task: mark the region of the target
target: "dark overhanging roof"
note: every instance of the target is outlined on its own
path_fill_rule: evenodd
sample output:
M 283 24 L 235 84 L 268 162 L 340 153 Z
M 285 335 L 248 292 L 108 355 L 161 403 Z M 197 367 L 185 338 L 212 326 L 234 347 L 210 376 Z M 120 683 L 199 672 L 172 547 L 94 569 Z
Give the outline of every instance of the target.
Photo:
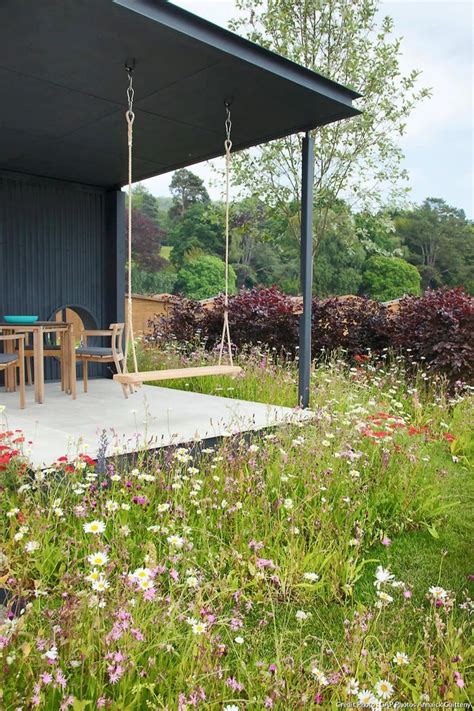
M 235 151 L 358 114 L 352 103 L 359 94 L 162 0 L 2 0 L 0 7 L 0 95 L 3 99 L 0 114 L 0 169 L 105 187 L 124 185 L 127 180 L 125 105 L 126 76 L 124 65 L 127 58 L 136 58 L 134 77 L 135 97 L 134 180 L 144 179 L 223 154 L 224 100 L 232 98 L 233 140 Z

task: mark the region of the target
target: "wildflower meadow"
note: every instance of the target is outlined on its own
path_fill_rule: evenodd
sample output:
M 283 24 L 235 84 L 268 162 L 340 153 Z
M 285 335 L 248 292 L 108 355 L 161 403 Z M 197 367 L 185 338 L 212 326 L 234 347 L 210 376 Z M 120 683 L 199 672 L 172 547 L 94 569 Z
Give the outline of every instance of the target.
M 20 432 L 2 431 L 0 449 L 2 550 L 0 561 L 2 600 L 0 627 L 1 680 L 0 707 L 6 711 L 33 709 L 185 710 L 195 708 L 235 711 L 247 709 L 367 708 L 380 709 L 402 704 L 444 703 L 468 708 L 472 699 L 473 652 L 471 630 L 474 569 L 472 554 L 472 400 L 467 387 L 445 388 L 443 381 L 427 377 L 422 368 L 408 379 L 402 360 L 380 357 L 349 364 L 334 358 L 314 368 L 312 380 L 312 421 L 183 447 L 103 458 L 104 445 L 114 437 L 106 426 L 97 460 L 84 451 L 44 471 L 30 471 L 25 464 L 30 444 Z M 245 370 L 242 378 L 207 380 L 182 385 L 213 393 L 289 405 L 295 402 L 297 368 L 255 349 L 239 359 Z

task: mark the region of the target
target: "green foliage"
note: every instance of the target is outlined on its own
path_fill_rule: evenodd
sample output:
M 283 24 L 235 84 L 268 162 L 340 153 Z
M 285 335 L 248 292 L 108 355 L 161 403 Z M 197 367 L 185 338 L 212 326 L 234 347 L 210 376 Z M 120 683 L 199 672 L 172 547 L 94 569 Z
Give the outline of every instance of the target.
M 173 174 L 170 186 L 170 191 L 173 197 L 172 205 L 169 210 L 169 217 L 173 222 L 183 216 L 190 207 L 196 204 L 208 204 L 210 200 L 207 190 L 202 179 L 187 169 L 180 169 Z
M 404 256 L 400 236 L 397 232 L 395 224 L 392 218 L 387 214 L 383 212 L 372 214 L 367 211 L 362 211 L 354 215 L 355 228 L 358 239 L 363 246 L 368 256 L 375 254 L 379 254 L 383 256 Z
M 286 227 L 274 220 L 272 212 L 257 198 L 247 198 L 232 206 L 231 219 L 231 249 L 230 258 L 237 275 L 237 286 L 251 288 L 257 285 L 269 286 L 287 277 L 288 255 L 285 246 L 285 238 L 284 231 Z M 295 255 L 291 254 L 290 260 L 294 259 Z
M 414 70 L 403 73 L 401 66 L 401 40 L 394 35 L 393 21 L 379 12 L 379 3 L 374 0 L 326 0 L 320 3 L 309 0 L 237 0 L 238 18 L 231 23 L 231 28 L 245 32 L 250 39 L 334 80 L 353 87 L 363 95 L 355 104 L 364 112 L 356 118 L 321 127 L 312 132 L 315 139 L 315 192 L 317 199 L 314 237 L 317 244 L 325 234 L 328 210 L 342 193 L 350 195 L 352 201 L 368 206 L 378 205 L 389 192 L 391 199 L 400 193 L 400 180 L 406 177 L 402 167 L 402 152 L 399 145 L 399 137 L 404 134 L 408 117 L 416 105 L 429 95 L 429 91 L 418 86 L 419 72 Z M 288 137 L 236 155 L 234 160 L 235 182 L 245 187 L 251 195 L 257 195 L 267 204 L 286 212 L 290 203 L 300 201 L 301 139 L 301 135 Z M 298 239 L 298 229 L 295 225 L 294 238 Z
M 151 218 L 157 224 L 161 224 L 160 215 L 160 210 L 158 200 L 146 187 L 140 183 L 132 188 L 132 207 Z
M 448 205 L 444 200 L 437 198 L 427 198 L 422 204 L 409 211 L 399 211 L 395 217 L 396 230 L 409 251 L 409 260 L 417 266 L 422 276 L 423 288 L 436 288 L 442 285 L 453 286 L 463 285 L 469 293 L 474 293 L 474 223 L 466 219 L 464 211 Z
M 133 266 L 132 273 L 132 292 L 135 294 L 148 295 L 152 295 L 164 293 L 173 293 L 177 277 L 176 272 L 171 269 L 165 269 L 155 272 L 148 272 Z
M 355 229 L 354 219 L 349 209 L 343 202 L 338 201 L 328 213 L 325 233 L 316 250 L 314 266 L 314 291 L 319 296 L 324 296 L 347 294 L 357 294 L 362 280 L 362 266 L 366 257 L 366 253 L 359 239 Z
M 170 235 L 170 243 L 173 247 L 170 257 L 171 261 L 178 271 L 190 257 L 202 253 L 214 255 L 223 258 L 225 251 L 225 238 L 222 220 L 218 214 L 219 210 L 218 206 L 206 206 L 202 204 L 195 204 L 188 208 L 182 217 L 176 223 Z
M 225 287 L 225 264 L 222 260 L 215 256 L 209 255 L 205 255 L 186 262 L 178 272 L 176 287 L 176 291 L 190 298 L 197 299 L 204 299 L 218 294 L 224 291 Z M 232 266 L 229 266 L 229 293 L 232 294 L 236 292 L 236 276 Z
M 364 270 L 362 288 L 365 293 L 372 298 L 381 301 L 386 301 L 404 296 L 409 294 L 417 296 L 421 293 L 420 285 L 421 278 L 417 269 L 400 258 L 376 255 L 369 258 L 365 263 Z

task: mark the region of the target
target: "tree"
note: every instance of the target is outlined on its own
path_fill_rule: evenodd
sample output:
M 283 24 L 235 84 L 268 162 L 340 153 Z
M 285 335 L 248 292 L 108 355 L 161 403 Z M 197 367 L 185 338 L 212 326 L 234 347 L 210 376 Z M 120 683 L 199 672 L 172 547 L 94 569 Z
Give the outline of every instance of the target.
M 203 299 L 211 297 L 223 292 L 225 288 L 225 264 L 222 260 L 215 256 L 209 255 L 203 255 L 185 263 L 178 273 L 176 285 L 176 291 L 185 295 L 186 297 L 196 299 Z M 232 294 L 236 292 L 236 276 L 233 268 L 229 265 L 229 293 Z
M 408 260 L 417 266 L 422 276 L 423 288 L 436 288 L 443 285 L 452 286 L 463 286 L 472 293 L 474 289 L 474 224 L 467 220 L 463 211 L 448 205 L 444 200 L 437 198 L 427 198 L 422 204 L 410 211 L 398 212 L 395 218 L 396 229 L 409 251 Z
M 388 213 L 380 212 L 373 214 L 367 211 L 363 211 L 355 214 L 354 219 L 357 237 L 369 256 L 373 254 L 379 254 L 383 256 L 396 256 L 400 257 L 405 256 L 401 244 L 400 237 L 397 233 L 395 223 Z
M 149 272 L 139 269 L 135 265 L 132 269 L 132 291 L 134 294 L 147 295 L 153 295 L 165 293 L 173 293 L 177 277 L 176 272 L 172 269 L 163 269 L 157 272 Z
M 242 202 L 232 204 L 231 219 L 231 245 L 230 258 L 237 275 L 237 282 L 239 287 L 269 286 L 280 282 L 281 277 L 285 273 L 286 261 L 284 252 L 281 246 L 281 235 L 275 232 L 277 226 L 273 222 L 266 206 L 257 198 L 246 198 Z
M 132 208 L 138 210 L 145 215 L 151 218 L 154 222 L 159 223 L 159 206 L 157 200 L 147 188 L 140 183 L 132 188 Z
M 173 174 L 170 186 L 170 191 L 173 197 L 172 205 L 169 211 L 170 220 L 176 220 L 183 216 L 190 207 L 198 203 L 206 205 L 210 202 L 209 195 L 201 178 L 186 169 L 180 169 Z
M 369 258 L 364 266 L 362 289 L 365 294 L 373 299 L 381 301 L 387 301 L 407 295 L 419 296 L 421 292 L 420 286 L 421 278 L 417 268 L 400 258 L 376 255 Z
M 378 204 L 390 189 L 392 196 L 398 193 L 399 180 L 407 176 L 401 167 L 402 155 L 398 140 L 405 130 L 407 118 L 416 104 L 429 95 L 428 89 L 418 89 L 419 72 L 414 70 L 404 75 L 400 67 L 401 40 L 393 37 L 393 20 L 387 16 L 379 21 L 379 4 L 376 0 L 235 0 L 240 16 L 230 24 L 232 29 L 245 31 L 250 39 L 334 80 L 355 87 L 363 96 L 358 102 L 362 116 L 321 127 L 312 132 L 315 139 L 315 192 L 316 196 L 314 234 L 315 246 L 325 234 L 330 207 L 336 198 L 343 193 L 350 195 L 352 201 L 368 206 Z M 252 194 L 258 194 L 263 201 L 286 212 L 293 203 L 300 201 L 301 149 L 301 136 L 290 136 L 255 149 L 237 154 L 234 158 L 235 182 Z M 299 222 L 294 220 L 294 238 L 299 236 Z
M 161 243 L 164 233 L 150 217 L 137 209 L 132 209 L 132 258 L 136 265 L 141 269 L 151 272 L 163 269 L 168 262 L 160 256 Z
M 197 203 L 190 206 L 181 218 L 176 224 L 169 237 L 170 243 L 173 247 L 170 258 L 175 267 L 179 270 L 187 259 L 200 253 L 212 254 L 220 257 L 224 257 L 225 247 L 225 238 L 222 221 L 222 217 L 218 206 L 206 206 L 201 203 Z
M 316 249 L 314 268 L 314 291 L 319 296 L 329 296 L 347 294 L 357 294 L 362 280 L 362 266 L 366 258 L 366 252 L 356 231 L 354 218 L 346 204 L 339 200 L 328 213 L 326 230 L 325 234 L 319 242 Z

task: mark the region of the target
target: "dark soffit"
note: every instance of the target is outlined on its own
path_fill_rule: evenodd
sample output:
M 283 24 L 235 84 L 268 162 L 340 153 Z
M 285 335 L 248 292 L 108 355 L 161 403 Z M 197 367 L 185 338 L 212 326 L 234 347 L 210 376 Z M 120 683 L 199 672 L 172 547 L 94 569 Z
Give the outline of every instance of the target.
M 224 101 L 232 99 L 233 147 L 238 150 L 359 114 L 351 103 L 359 94 L 162 0 L 4 0 L 0 5 L 0 94 L 3 104 L 0 113 L 0 169 L 105 187 L 120 186 L 127 182 L 127 152 L 125 119 L 126 59 L 132 57 L 137 61 L 134 75 L 135 95 L 134 180 L 141 180 L 223 154 Z

